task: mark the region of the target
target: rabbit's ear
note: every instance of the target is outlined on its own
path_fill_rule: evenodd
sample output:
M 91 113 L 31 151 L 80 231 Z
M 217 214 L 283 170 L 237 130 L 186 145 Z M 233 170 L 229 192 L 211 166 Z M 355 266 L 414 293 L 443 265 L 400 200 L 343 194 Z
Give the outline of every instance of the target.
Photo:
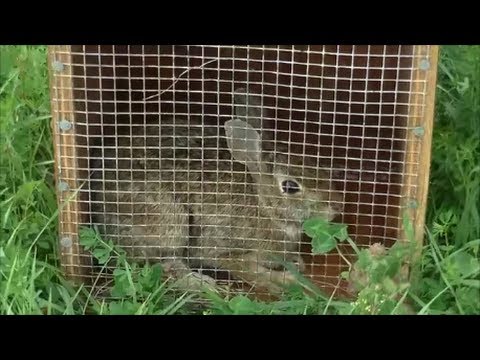
M 234 91 L 235 115 L 238 117 L 243 118 L 247 118 L 251 121 L 260 122 L 262 117 L 262 110 L 261 103 L 258 96 L 248 95 L 245 88 L 239 88 Z M 253 125 L 256 127 L 256 124 Z
M 243 163 L 247 165 L 250 171 L 258 171 L 261 155 L 261 141 L 260 134 L 250 125 L 243 120 L 233 119 L 225 122 L 225 129 L 227 144 L 235 160 Z

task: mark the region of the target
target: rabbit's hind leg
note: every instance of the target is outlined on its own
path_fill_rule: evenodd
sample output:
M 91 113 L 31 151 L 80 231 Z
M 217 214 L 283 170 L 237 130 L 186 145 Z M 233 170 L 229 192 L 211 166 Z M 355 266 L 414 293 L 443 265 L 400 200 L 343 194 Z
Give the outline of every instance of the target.
M 223 258 L 217 260 L 220 266 L 224 269 L 228 270 L 236 277 L 260 288 L 264 288 L 273 294 L 278 294 L 282 293 L 282 284 L 287 285 L 297 282 L 295 275 L 288 271 L 277 271 L 263 265 L 269 262 L 261 253 L 253 252 L 248 253 L 237 254 L 229 258 Z
M 185 290 L 195 290 L 206 284 L 214 285 L 215 281 L 211 277 L 192 271 L 186 263 L 189 243 L 189 213 L 187 208 L 174 200 L 173 196 L 167 193 L 158 193 L 153 202 L 147 203 L 142 209 L 134 209 L 134 216 L 132 232 L 137 243 L 142 249 L 142 256 L 150 261 L 155 260 L 159 260 L 166 274 L 174 280 L 176 287 Z

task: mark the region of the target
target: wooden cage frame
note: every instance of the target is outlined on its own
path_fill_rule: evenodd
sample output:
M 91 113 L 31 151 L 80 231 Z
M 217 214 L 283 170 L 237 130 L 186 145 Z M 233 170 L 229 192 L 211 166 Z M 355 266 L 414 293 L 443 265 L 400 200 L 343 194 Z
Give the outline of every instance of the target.
M 82 223 L 79 201 L 76 190 L 81 186 L 79 173 L 76 160 L 78 156 L 76 144 L 77 144 L 75 129 L 72 125 L 75 121 L 75 116 L 72 69 L 68 64 L 72 64 L 71 46 L 49 46 L 48 59 L 50 75 L 52 126 L 55 145 L 55 178 L 57 182 L 57 189 L 59 212 L 59 243 L 62 267 L 67 277 L 75 281 L 84 279 L 81 266 L 82 259 L 79 255 L 83 251 L 78 241 L 78 224 Z M 405 176 L 402 188 L 403 209 L 407 211 L 414 226 L 415 238 L 418 244 L 422 244 L 424 235 L 423 231 L 426 209 L 431 153 L 431 144 L 435 102 L 435 93 L 439 46 L 416 46 L 412 78 L 414 86 L 419 86 L 421 78 L 428 90 L 421 100 L 418 94 L 422 92 L 418 89 L 412 89 L 409 102 L 411 106 L 407 125 L 410 130 L 407 134 L 407 145 L 405 163 L 405 174 L 415 173 L 416 176 Z M 403 227 L 399 224 L 400 233 Z

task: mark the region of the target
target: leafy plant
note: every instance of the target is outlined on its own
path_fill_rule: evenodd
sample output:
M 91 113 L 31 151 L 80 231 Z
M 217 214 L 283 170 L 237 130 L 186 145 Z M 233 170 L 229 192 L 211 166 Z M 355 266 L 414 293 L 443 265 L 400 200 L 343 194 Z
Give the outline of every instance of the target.
M 304 222 L 304 230 L 306 234 L 312 238 L 312 250 L 314 254 L 323 254 L 329 252 L 337 247 L 338 242 L 342 242 L 348 239 L 347 225 L 332 223 L 320 218 L 313 218 Z
M 106 306 L 94 298 L 90 299 L 94 310 L 99 314 L 122 315 L 147 314 L 173 314 L 188 311 L 186 304 L 192 298 L 192 294 L 183 294 L 179 296 L 169 286 L 168 279 L 164 279 L 164 273 L 160 264 L 153 264 L 145 263 L 142 267 L 137 263 L 128 261 L 124 250 L 114 244 L 111 240 L 106 243 L 95 229 L 88 227 L 82 227 L 79 232 L 79 240 L 81 245 L 85 247 L 85 250 L 90 252 L 100 265 L 107 266 L 110 262 L 113 267 L 113 285 L 109 290 L 107 296 L 113 298 Z
M 358 298 L 346 308 L 342 309 L 341 314 L 382 314 L 405 313 L 406 309 L 403 303 L 410 285 L 406 276 L 406 262 L 413 256 L 415 248 L 411 242 L 396 242 L 388 251 L 382 244 L 373 244 L 369 248 L 360 250 L 348 235 L 347 226 L 343 224 L 332 224 L 320 218 L 308 219 L 304 224 L 304 230 L 312 239 L 312 251 L 316 254 L 324 254 L 336 248 L 339 254 L 342 253 L 337 243 L 347 241 L 354 250 L 358 259 L 352 264 L 343 256 L 350 269 L 342 274 L 349 282 L 349 291 L 356 291 Z M 408 230 L 409 225 L 405 224 Z

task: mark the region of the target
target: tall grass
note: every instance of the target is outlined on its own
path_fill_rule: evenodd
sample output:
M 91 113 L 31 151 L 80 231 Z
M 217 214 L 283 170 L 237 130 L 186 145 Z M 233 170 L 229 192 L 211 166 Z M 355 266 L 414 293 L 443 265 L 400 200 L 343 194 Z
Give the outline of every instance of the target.
M 422 276 L 417 285 L 417 303 L 422 306 L 422 313 L 445 314 L 480 314 L 480 266 L 479 257 L 480 235 L 480 65 L 480 46 L 443 46 L 441 53 L 441 60 L 439 66 L 435 122 L 434 126 L 429 198 L 427 213 L 427 240 L 422 261 Z
M 1 214 L 0 243 L 0 312 L 7 314 L 37 314 L 47 312 L 69 312 L 71 297 L 60 284 L 56 246 L 56 221 L 57 207 L 53 184 L 53 154 L 50 121 L 45 47 L 1 46 L 0 51 L 0 207 Z

